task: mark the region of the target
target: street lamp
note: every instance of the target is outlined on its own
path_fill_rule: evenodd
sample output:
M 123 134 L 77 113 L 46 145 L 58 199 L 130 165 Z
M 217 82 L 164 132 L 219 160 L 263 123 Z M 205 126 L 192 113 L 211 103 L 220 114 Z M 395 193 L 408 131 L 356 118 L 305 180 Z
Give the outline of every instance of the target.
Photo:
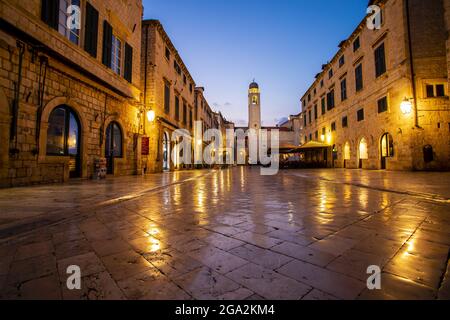
M 411 100 L 405 97 L 403 101 L 401 102 L 400 106 L 401 112 L 405 115 L 407 115 L 411 113 L 412 109 L 412 105 Z
M 152 110 L 148 110 L 146 116 L 147 114 L 147 118 L 149 122 L 153 122 L 155 119 L 155 112 Z

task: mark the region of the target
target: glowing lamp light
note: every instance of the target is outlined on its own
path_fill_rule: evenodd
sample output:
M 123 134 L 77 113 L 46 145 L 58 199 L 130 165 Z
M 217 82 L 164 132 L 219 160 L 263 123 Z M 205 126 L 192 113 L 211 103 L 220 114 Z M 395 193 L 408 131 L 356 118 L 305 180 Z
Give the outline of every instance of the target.
M 200 139 L 197 140 L 197 145 L 200 145 L 198 146 L 202 145 L 202 140 Z
M 412 104 L 410 100 L 406 98 L 401 102 L 400 106 L 401 112 L 406 115 L 411 113 L 412 109 Z
M 155 119 L 155 112 L 153 110 L 149 110 L 146 115 L 147 115 L 147 118 L 149 122 L 153 122 Z
M 327 137 L 327 143 L 330 144 L 331 144 L 332 138 L 331 134 L 328 134 Z
M 325 135 L 322 134 L 321 137 L 321 141 L 324 142 L 325 140 Z

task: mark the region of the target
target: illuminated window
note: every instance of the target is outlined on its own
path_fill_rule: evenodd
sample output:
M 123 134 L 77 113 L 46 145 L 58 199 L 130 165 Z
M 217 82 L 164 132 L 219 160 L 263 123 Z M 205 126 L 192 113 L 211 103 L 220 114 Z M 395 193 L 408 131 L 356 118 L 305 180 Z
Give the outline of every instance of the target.
M 252 99 L 252 104 L 256 105 L 257 103 L 258 105 L 258 97 L 257 96 L 253 96 Z

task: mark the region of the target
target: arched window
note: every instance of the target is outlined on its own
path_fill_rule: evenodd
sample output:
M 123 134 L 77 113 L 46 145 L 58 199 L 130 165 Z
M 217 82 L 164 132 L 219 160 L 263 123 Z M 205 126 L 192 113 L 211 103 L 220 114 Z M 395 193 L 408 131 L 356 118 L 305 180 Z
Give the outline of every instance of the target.
M 252 104 L 258 104 L 258 97 L 257 96 L 253 96 L 252 99 Z
M 349 160 L 351 159 L 351 155 L 350 146 L 349 142 L 346 142 L 344 146 L 344 160 Z
M 365 138 L 362 138 L 359 145 L 359 159 L 364 159 L 362 160 L 368 159 L 368 151 L 367 142 Z
M 108 158 L 120 158 L 123 156 L 122 147 L 122 132 L 120 127 L 118 123 L 116 122 L 111 122 L 108 126 L 106 132 L 106 145 L 105 156 Z
M 47 155 L 54 155 L 67 156 L 73 154 L 78 154 L 79 144 L 79 122 L 77 117 L 73 111 L 65 105 L 54 109 L 49 116 L 49 123 L 47 133 Z
M 80 173 L 80 141 L 81 137 L 80 130 L 80 124 L 77 116 L 72 109 L 67 106 L 59 106 L 52 111 L 49 116 L 47 134 L 47 141 L 46 154 L 52 156 L 70 156 L 69 169 L 71 177 L 78 177 Z
M 394 151 L 393 140 L 392 136 L 388 133 L 386 133 L 382 136 L 381 143 L 381 156 L 384 157 L 393 157 L 394 155 Z

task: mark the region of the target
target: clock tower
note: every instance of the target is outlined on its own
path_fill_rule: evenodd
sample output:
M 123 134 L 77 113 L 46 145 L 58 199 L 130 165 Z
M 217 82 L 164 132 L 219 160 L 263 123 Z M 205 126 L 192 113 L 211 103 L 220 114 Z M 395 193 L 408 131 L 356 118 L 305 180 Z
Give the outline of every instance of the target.
M 260 92 L 259 87 L 257 83 L 253 81 L 249 87 L 248 103 L 249 117 L 248 128 L 250 129 L 261 130 L 261 109 Z

